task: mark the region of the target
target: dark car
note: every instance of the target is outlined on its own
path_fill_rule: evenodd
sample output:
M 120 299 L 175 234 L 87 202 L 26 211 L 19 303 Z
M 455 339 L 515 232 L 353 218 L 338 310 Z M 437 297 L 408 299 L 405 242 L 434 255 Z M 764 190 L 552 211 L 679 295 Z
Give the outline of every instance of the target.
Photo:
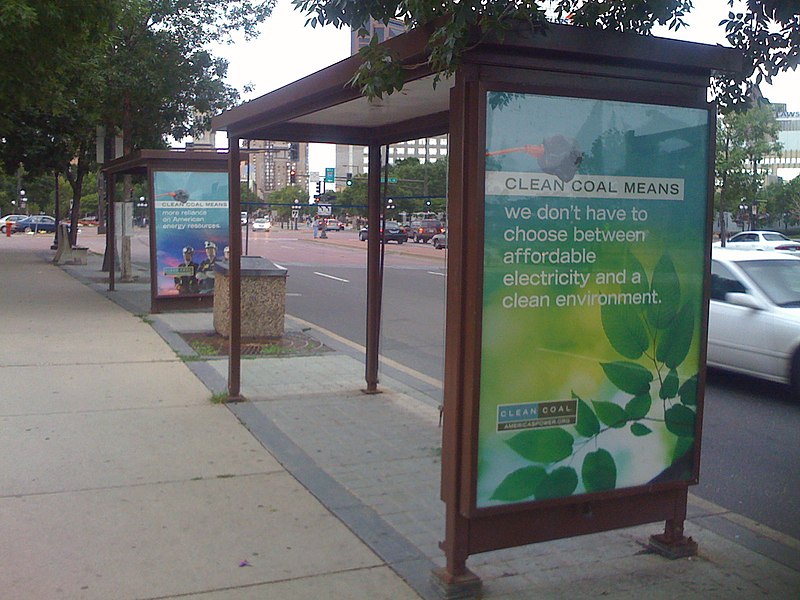
M 434 235 L 445 232 L 441 222 L 437 220 L 432 220 L 426 219 L 424 220 L 416 220 L 411 222 L 408 231 L 408 238 L 416 243 L 422 242 L 427 243 Z
M 386 221 L 384 229 L 382 232 L 382 242 L 387 243 L 393 241 L 399 244 L 402 244 L 406 242 L 408 238 L 405 230 L 397 221 Z M 359 239 L 362 241 L 366 241 L 368 236 L 368 227 L 364 227 L 359 230 Z
M 32 215 L 14 222 L 13 225 L 13 232 L 32 232 L 36 233 L 39 232 L 54 233 L 56 229 L 56 221 L 53 217 L 45 215 Z

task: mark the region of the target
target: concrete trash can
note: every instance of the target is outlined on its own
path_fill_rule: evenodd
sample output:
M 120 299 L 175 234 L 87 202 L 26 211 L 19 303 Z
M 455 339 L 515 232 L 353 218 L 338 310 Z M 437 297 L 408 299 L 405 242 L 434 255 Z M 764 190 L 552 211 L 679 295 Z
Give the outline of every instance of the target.
M 284 334 L 285 297 L 287 269 L 278 267 L 270 261 L 260 256 L 241 256 L 241 338 L 279 338 Z M 230 337 L 230 289 L 229 262 L 222 261 L 215 264 L 213 323 L 216 332 L 225 337 Z

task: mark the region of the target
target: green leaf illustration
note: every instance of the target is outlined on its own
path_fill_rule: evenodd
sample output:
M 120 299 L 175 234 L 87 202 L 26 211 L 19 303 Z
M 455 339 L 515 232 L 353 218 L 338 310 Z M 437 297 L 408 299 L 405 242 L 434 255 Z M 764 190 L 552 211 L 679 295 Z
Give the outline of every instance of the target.
M 697 402 L 698 375 L 696 374 L 684 381 L 679 390 L 679 394 L 682 404 L 689 406 L 696 406 Z
M 568 467 L 560 467 L 551 472 L 544 478 L 535 491 L 535 498 L 539 500 L 564 497 L 570 496 L 575 490 L 578 484 L 578 477 L 575 469 Z
M 616 428 L 624 427 L 627 421 L 627 416 L 625 410 L 621 407 L 611 402 L 597 401 L 592 401 L 597 416 L 602 423 L 611 427 Z
M 615 462 L 611 454 L 602 448 L 594 452 L 587 454 L 583 463 L 581 473 L 584 485 L 588 492 L 594 492 L 614 489 L 616 485 L 617 470 Z
M 632 423 L 630 429 L 631 433 L 635 436 L 640 437 L 648 434 L 653 431 L 648 427 L 643 424 L 639 423 Z
M 673 462 L 674 462 L 681 458 L 689 452 L 693 451 L 694 445 L 694 437 L 678 437 L 674 451 L 673 456 Z
M 632 420 L 637 420 L 645 417 L 648 413 L 652 404 L 652 400 L 649 393 L 643 393 L 645 394 L 640 394 L 631 399 L 625 406 L 625 412 L 628 418 Z
M 577 419 L 575 426 L 577 433 L 583 437 L 590 438 L 596 435 L 600 432 L 600 425 L 598 420 L 591 407 L 584 401 L 573 394 L 573 397 L 578 400 Z
M 668 430 L 679 437 L 694 437 L 695 431 L 695 412 L 683 405 L 676 405 L 665 411 L 665 423 Z
M 668 373 L 663 382 L 659 392 L 659 396 L 661 399 L 674 398 L 678 393 L 679 378 L 676 370 L 673 368 Z
M 648 392 L 653 378 L 652 373 L 642 366 L 636 363 L 621 361 L 610 363 L 601 363 L 601 366 L 609 380 L 621 391 L 636 395 Z
M 676 368 L 686 358 L 691 344 L 694 332 L 694 315 L 692 306 L 687 302 L 676 315 L 668 329 L 659 339 L 656 351 L 656 356 L 659 361 L 663 362 L 670 368 Z
M 627 282 L 620 287 L 622 291 L 628 293 L 644 293 L 648 292 L 650 288 L 646 271 L 638 259 L 631 252 L 627 252 L 625 258 L 625 269 L 627 273 Z
M 681 292 L 678 276 L 671 258 L 666 253 L 657 263 L 653 273 L 651 289 L 656 294 L 657 302 L 647 306 L 647 317 L 650 324 L 656 328 L 663 329 L 670 325 L 678 310 Z
M 533 496 L 538 486 L 547 474 L 543 468 L 536 466 L 529 466 L 518 469 L 507 476 L 496 489 L 491 497 L 492 500 L 513 501 L 519 501 Z
M 541 429 L 521 432 L 508 440 L 507 444 L 518 454 L 529 461 L 539 463 L 552 463 L 564 459 L 572 454 L 574 438 L 571 434 L 562 429 Z
M 641 315 L 640 310 L 636 307 L 621 305 L 609 305 L 601 306 L 601 321 L 605 334 L 611 345 L 618 353 L 627 358 L 636 359 L 642 356 L 649 346 L 650 342 Z

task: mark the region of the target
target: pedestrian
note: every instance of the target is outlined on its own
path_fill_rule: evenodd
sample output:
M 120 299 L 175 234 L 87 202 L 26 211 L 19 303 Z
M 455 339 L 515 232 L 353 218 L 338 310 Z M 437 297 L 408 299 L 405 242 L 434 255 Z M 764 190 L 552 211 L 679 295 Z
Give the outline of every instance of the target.
M 320 224 L 319 223 L 319 219 L 315 218 L 313 222 L 312 228 L 313 232 L 313 238 L 317 239 L 319 232 L 319 228 Z

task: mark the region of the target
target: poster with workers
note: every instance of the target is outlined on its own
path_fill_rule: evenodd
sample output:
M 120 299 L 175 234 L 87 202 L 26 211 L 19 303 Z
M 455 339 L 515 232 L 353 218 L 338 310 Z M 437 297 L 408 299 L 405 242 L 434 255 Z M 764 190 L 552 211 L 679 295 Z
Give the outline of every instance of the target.
M 156 266 L 158 275 L 157 296 L 162 297 L 212 294 L 214 289 L 214 265 L 229 241 L 228 200 L 228 175 L 224 172 L 155 171 L 154 176 L 154 198 L 156 249 Z
M 707 226 L 709 112 L 704 109 L 593 99 L 489 91 L 486 98 L 484 261 L 476 505 L 483 508 L 688 480 L 694 478 L 703 315 L 704 266 L 708 251 Z

